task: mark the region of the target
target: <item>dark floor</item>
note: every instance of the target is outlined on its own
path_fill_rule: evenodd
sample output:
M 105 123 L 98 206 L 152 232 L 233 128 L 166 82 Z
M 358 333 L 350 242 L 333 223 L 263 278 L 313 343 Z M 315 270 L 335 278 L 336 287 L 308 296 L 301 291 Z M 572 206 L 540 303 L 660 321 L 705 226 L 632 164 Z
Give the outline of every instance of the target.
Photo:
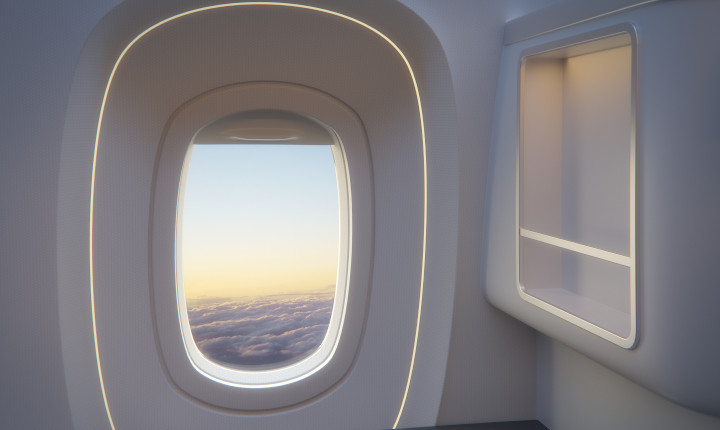
M 531 421 L 525 421 L 503 422 L 492 423 L 474 424 L 452 425 L 444 426 L 426 427 L 410 429 L 404 429 L 407 430 L 549 430 L 543 424 L 538 421 L 535 420 Z

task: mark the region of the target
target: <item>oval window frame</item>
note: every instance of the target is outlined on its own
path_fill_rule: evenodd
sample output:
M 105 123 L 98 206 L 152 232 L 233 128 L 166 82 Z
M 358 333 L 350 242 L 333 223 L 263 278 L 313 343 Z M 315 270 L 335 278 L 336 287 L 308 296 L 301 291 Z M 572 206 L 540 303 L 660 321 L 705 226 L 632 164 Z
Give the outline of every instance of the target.
M 282 83 L 257 82 L 235 85 L 214 90 L 192 99 L 175 111 L 166 124 L 158 151 L 152 201 L 150 247 L 151 293 L 161 359 L 168 375 L 177 388 L 192 398 L 214 406 L 242 411 L 256 411 L 283 408 L 302 403 L 317 397 L 341 381 L 350 371 L 360 344 L 365 322 L 371 275 L 373 234 L 372 180 L 369 149 L 364 129 L 360 120 L 348 106 L 327 94 L 306 87 Z M 329 354 L 314 361 L 302 360 L 295 365 L 287 366 L 279 378 L 276 372 L 274 380 L 257 376 L 263 372 L 245 372 L 233 370 L 235 378 L 216 374 L 198 366 L 187 352 L 180 315 L 185 301 L 178 296 L 176 287 L 177 273 L 176 230 L 183 164 L 187 161 L 186 154 L 197 131 L 215 120 L 235 113 L 255 110 L 272 110 L 287 111 L 319 121 L 333 131 L 342 159 L 335 162 L 344 164 L 345 184 L 339 183 L 340 201 L 346 201 L 347 221 L 343 224 L 341 214 L 341 230 L 347 231 L 346 246 L 340 248 L 341 264 L 345 253 L 346 268 L 338 267 L 338 273 L 346 273 L 344 315 L 340 322 L 335 340 L 326 336 L 334 345 Z M 336 168 L 339 177 L 343 172 Z
M 176 226 L 175 253 L 176 263 L 176 291 L 178 310 L 184 346 L 189 359 L 197 370 L 209 378 L 231 386 L 253 388 L 264 388 L 284 385 L 308 377 L 322 368 L 331 360 L 338 345 L 347 304 L 348 277 L 349 271 L 350 228 L 349 209 L 350 186 L 347 169 L 347 161 L 342 142 L 337 134 L 332 128 L 313 119 L 282 110 L 252 110 L 229 116 L 234 117 L 261 116 L 266 113 L 268 123 L 273 121 L 272 115 L 277 115 L 281 120 L 288 121 L 287 117 L 296 116 L 316 126 L 322 127 L 327 136 L 317 136 L 321 138 L 326 138 L 333 143 L 320 145 L 331 147 L 337 181 L 339 237 L 338 260 L 332 311 L 328 327 L 321 343 L 307 356 L 286 364 L 264 366 L 257 370 L 252 370 L 252 366 L 234 368 L 209 359 L 200 350 L 192 335 L 187 307 L 182 266 L 182 227 L 185 191 L 192 151 L 197 141 L 206 129 L 230 117 L 220 118 L 206 125 L 196 132 L 187 148 L 182 170 L 178 195 Z M 300 130 L 303 124 L 296 124 Z M 270 146 L 274 143 L 262 143 Z

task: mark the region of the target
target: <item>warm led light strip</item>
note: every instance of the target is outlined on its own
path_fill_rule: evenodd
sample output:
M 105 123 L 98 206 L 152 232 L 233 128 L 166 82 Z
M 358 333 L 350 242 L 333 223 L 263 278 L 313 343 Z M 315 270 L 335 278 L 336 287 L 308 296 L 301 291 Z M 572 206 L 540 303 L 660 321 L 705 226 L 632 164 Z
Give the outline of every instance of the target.
M 109 422 L 113 430 L 116 430 L 108 403 L 103 378 L 98 343 L 95 305 L 93 251 L 94 201 L 96 171 L 98 150 L 104 112 L 110 88 L 117 70 L 120 64 L 127 53 L 138 41 L 149 33 L 163 25 L 182 17 L 201 12 L 228 7 L 243 6 L 274 6 L 291 7 L 319 12 L 339 17 L 357 24 L 371 31 L 379 36 L 393 47 L 403 60 L 408 69 L 416 95 L 421 129 L 421 135 L 423 154 L 423 232 L 420 286 L 420 294 L 413 349 L 408 378 L 400 408 L 392 429 L 397 429 L 406 402 L 414 367 L 422 308 L 424 287 L 426 254 L 427 226 L 427 151 L 423 111 L 417 81 L 412 68 L 406 56 L 394 42 L 381 32 L 373 27 L 361 21 L 346 15 L 329 10 L 311 6 L 290 3 L 272 2 L 237 2 L 203 7 L 177 14 L 159 22 L 148 28 L 135 37 L 123 50 L 114 64 L 108 80 L 102 100 L 95 139 L 91 178 L 89 235 L 91 312 L 96 359 L 101 390 Z
M 631 268 L 632 262 L 630 257 L 596 248 L 570 241 L 536 232 L 522 228 L 520 228 L 520 236 L 538 241 L 565 249 L 576 252 Z

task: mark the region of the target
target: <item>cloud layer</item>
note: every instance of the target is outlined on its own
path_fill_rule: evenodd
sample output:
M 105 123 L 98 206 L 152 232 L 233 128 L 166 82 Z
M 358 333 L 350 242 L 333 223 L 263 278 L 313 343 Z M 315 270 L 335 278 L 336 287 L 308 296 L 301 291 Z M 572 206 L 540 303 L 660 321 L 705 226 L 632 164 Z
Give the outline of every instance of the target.
M 187 304 L 189 321 L 194 339 L 201 352 L 209 359 L 226 365 L 240 366 L 275 365 L 300 359 L 310 354 L 320 345 L 326 333 L 333 305 L 333 294 L 313 294 L 311 295 L 279 295 L 248 299 L 238 298 L 215 300 L 189 300 Z

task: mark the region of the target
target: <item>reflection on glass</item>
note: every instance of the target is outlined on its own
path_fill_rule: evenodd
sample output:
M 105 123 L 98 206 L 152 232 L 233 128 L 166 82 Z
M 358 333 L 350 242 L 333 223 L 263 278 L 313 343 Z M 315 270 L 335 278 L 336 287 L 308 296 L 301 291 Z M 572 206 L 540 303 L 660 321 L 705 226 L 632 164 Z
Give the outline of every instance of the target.
M 193 337 L 199 350 L 209 359 L 227 366 L 259 369 L 286 365 L 308 356 L 317 349 L 325 337 L 332 310 L 338 266 L 339 223 L 337 178 L 331 148 L 327 145 L 227 145 L 194 145 L 186 177 L 182 224 L 182 275 L 189 321 Z

